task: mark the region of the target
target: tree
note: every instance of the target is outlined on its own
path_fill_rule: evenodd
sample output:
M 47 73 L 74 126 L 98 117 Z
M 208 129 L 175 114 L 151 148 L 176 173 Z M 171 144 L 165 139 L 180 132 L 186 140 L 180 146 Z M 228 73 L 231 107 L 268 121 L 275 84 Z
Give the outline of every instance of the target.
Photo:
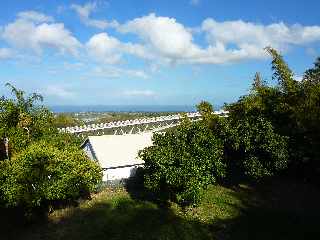
M 196 106 L 199 113 L 203 116 L 210 115 L 212 114 L 214 110 L 213 111 L 213 107 L 209 102 L 205 101 L 202 101 Z
M 43 135 L 58 131 L 52 126 L 53 118 L 52 113 L 44 107 L 36 105 L 38 101 L 42 101 L 43 99 L 41 95 L 34 93 L 26 97 L 25 96 L 25 92 L 16 88 L 10 84 L 6 84 L 6 86 L 10 87 L 11 91 L 14 96 L 14 99 L 8 99 L 3 96 L 0 99 L 0 139 L 7 138 L 13 153 L 20 151 L 24 148 L 33 140 L 41 138 Z
M 201 122 L 195 123 L 184 121 L 176 130 L 167 132 L 164 134 L 155 134 L 153 138 L 153 146 L 147 148 L 140 152 L 139 156 L 145 161 L 145 186 L 149 189 L 162 195 L 161 198 L 177 201 L 180 205 L 191 204 L 195 204 L 200 201 L 202 191 L 210 184 L 214 183 L 225 175 L 225 165 L 222 161 L 222 142 L 213 135 L 212 131 L 208 130 L 207 126 Z
M 277 79 L 280 87 L 280 90 L 286 93 L 296 91 L 298 83 L 297 82 L 293 77 L 293 73 L 288 66 L 281 55 L 274 49 L 270 47 L 266 47 L 265 50 L 269 53 L 272 58 L 272 61 L 273 79 Z
M 303 77 L 303 82 L 307 82 L 315 84 L 320 84 L 320 57 L 318 57 L 315 62 L 313 68 L 307 70 L 305 73 Z
M 13 151 L 12 158 L 0 162 L 0 204 L 10 207 L 22 207 L 28 213 L 41 209 L 48 210 L 48 207 L 58 201 L 71 201 L 75 200 L 84 194 L 92 191 L 101 180 L 102 176 L 102 170 L 98 164 L 88 159 L 79 147 L 79 141 L 76 137 L 66 133 L 60 133 L 54 125 L 54 118 L 52 113 L 46 108 L 42 106 L 37 106 L 36 102 L 43 99 L 40 95 L 35 94 L 25 97 L 25 93 L 8 84 L 11 88 L 14 95 L 14 99 L 0 98 L 0 138 L 8 138 L 10 141 L 10 146 Z
M 228 165 L 228 178 L 232 180 L 239 180 L 239 178 L 246 177 L 255 180 L 259 180 L 267 176 L 272 176 L 287 168 L 288 162 L 287 137 L 277 134 L 271 122 L 259 116 L 254 116 L 247 115 L 240 119 L 236 118 L 233 118 L 233 114 L 229 114 L 229 118 L 224 121 L 224 125 L 220 126 L 221 132 L 217 134 L 223 139 L 225 152 L 224 153 L 225 161 Z

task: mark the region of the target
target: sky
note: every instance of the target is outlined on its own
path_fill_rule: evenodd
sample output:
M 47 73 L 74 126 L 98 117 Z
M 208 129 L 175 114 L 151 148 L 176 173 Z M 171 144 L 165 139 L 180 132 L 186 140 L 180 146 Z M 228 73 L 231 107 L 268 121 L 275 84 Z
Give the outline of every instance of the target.
M 0 95 L 10 96 L 4 84 L 8 82 L 29 93 L 36 92 L 43 95 L 45 104 L 52 105 L 193 105 L 202 100 L 210 101 L 216 105 L 234 101 L 248 92 L 255 72 L 260 72 L 263 78 L 272 84 L 271 60 L 264 50 L 267 45 L 279 50 L 295 74 L 296 79 L 300 79 L 306 69 L 310 68 L 320 52 L 320 1 L 316 0 L 301 1 L 295 0 L 242 1 L 230 0 L 147 0 L 70 1 L 28 0 L 2 0 L 0 10 Z

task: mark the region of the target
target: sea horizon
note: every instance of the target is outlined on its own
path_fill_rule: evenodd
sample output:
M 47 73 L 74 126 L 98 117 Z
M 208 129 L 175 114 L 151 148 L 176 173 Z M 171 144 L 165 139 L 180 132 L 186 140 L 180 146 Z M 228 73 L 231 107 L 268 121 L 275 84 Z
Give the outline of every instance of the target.
M 48 107 L 52 112 L 57 113 L 65 113 L 86 112 L 196 112 L 196 106 L 190 105 L 49 105 Z

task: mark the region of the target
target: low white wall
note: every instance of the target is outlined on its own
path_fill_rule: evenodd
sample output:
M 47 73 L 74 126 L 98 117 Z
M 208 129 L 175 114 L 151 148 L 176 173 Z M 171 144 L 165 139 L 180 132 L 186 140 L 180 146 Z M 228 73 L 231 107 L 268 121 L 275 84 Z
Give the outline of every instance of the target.
M 142 166 L 137 165 L 139 166 L 122 167 L 124 168 L 108 169 L 103 171 L 103 181 L 117 180 L 126 179 L 133 176 L 136 172 L 137 168 L 142 167 Z

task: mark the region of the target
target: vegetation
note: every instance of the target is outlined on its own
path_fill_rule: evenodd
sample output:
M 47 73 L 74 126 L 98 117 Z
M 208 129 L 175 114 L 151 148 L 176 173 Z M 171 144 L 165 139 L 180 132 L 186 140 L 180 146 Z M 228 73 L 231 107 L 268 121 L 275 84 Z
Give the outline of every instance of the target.
M 224 106 L 229 112 L 227 118 L 214 116 L 211 104 L 203 101 L 197 107 L 202 116 L 202 121 L 190 122 L 186 117 L 179 126 L 165 132 L 154 134 L 152 146 L 140 151 L 139 155 L 146 163 L 140 179 L 138 175 L 133 185 L 127 184 L 127 191 L 107 189 L 94 196 L 93 200 L 84 202 L 78 206 L 56 211 L 49 215 L 48 222 L 21 231 L 23 235 L 19 236 L 13 231 L 8 231 L 9 237 L 29 239 L 89 239 L 98 238 L 119 239 L 288 239 L 314 238 L 319 235 L 318 220 L 320 214 L 318 205 L 320 198 L 319 190 L 320 162 L 320 57 L 316 61 L 314 67 L 306 71 L 301 82 L 297 81 L 281 55 L 269 46 L 266 50 L 272 58 L 273 79 L 278 83 L 270 86 L 257 72 L 249 93 L 236 102 Z M 57 123 L 49 111 L 33 104 L 42 97 L 36 94 L 25 98 L 23 92 L 9 85 L 16 96 L 15 100 L 2 97 L 0 101 L 0 139 L 8 139 L 11 147 L 10 159 L 0 161 L 0 206 L 5 211 L 22 208 L 26 212 L 45 208 L 47 212 L 58 201 L 73 201 L 93 190 L 101 179 L 101 169 L 95 163 L 88 160 L 78 148 L 79 140 L 67 134 L 61 134 L 56 129 Z M 11 224 L 1 220 L 0 225 L 10 229 Z
M 236 183 L 244 180 L 259 181 L 266 177 L 282 174 L 288 176 L 293 175 L 318 182 L 320 174 L 320 104 L 320 84 L 319 79 L 320 59 L 315 63 L 315 67 L 306 71 L 303 81 L 299 82 L 294 79 L 293 74 L 279 53 L 275 50 L 269 47 L 265 49 L 272 57 L 273 78 L 279 83 L 275 86 L 269 86 L 262 79 L 259 73 L 256 74 L 250 93 L 242 97 L 237 102 L 224 106 L 229 111 L 228 118 L 220 118 L 211 114 L 213 110 L 212 106 L 206 102 L 201 102 L 197 107 L 202 116 L 202 122 L 184 124 L 172 131 L 154 137 L 154 146 L 143 150 L 140 155 L 145 162 L 145 185 L 151 190 L 172 196 L 180 204 L 196 204 L 201 198 L 201 193 L 210 183 L 214 183 L 216 179 Z
M 60 134 L 54 125 L 54 119 L 52 113 L 46 108 L 37 106 L 36 102 L 43 99 L 40 95 L 34 94 L 25 98 L 24 92 L 8 84 L 11 89 L 16 99 L 8 99 L 3 96 L 0 100 L 0 140 L 6 139 L 9 143 L 10 148 L 10 152 L 9 156 L 4 156 L 9 159 L 0 161 L 0 205 L 13 208 L 14 207 L 22 209 L 25 214 L 31 215 L 35 212 L 41 211 L 45 213 L 58 202 L 75 200 L 93 190 L 102 178 L 101 169 L 98 165 L 87 158 L 83 152 L 79 149 L 78 142 L 74 137 L 68 134 Z
M 171 200 L 176 199 L 180 204 L 195 203 L 199 202 L 202 191 L 210 184 L 216 182 L 216 180 L 224 176 L 225 170 L 225 166 L 222 162 L 222 142 L 214 136 L 212 132 L 208 131 L 202 124 L 192 124 L 186 119 L 182 124 L 173 131 L 166 132 L 165 134 L 156 134 L 153 138 L 153 145 L 140 153 L 140 157 L 145 161 L 145 184 L 147 188 L 160 194 L 162 198 Z
M 292 240 L 299 239 L 316 239 L 319 235 L 318 219 L 320 215 L 318 204 L 320 200 L 320 192 L 312 186 L 283 179 L 274 179 L 254 185 L 241 184 L 237 187 L 209 186 L 198 206 L 183 209 L 173 203 L 167 208 L 160 207 L 155 203 L 145 200 L 135 199 L 132 192 L 124 189 L 106 189 L 100 193 L 92 196 L 92 200 L 83 202 L 77 207 L 70 207 L 52 212 L 47 222 L 38 222 L 30 226 L 22 226 L 11 223 L 9 215 L 5 218 L 0 214 L 0 222 L 3 229 L 1 239 L 33 240 L 44 239 L 51 240 L 68 239 L 72 240 L 107 239 L 113 240 L 128 239 L 134 240 L 141 239 L 179 239 L 183 240 L 200 239 L 235 239 L 239 240 L 258 239 L 266 240 L 273 239 L 288 239 Z
M 84 122 L 76 118 L 69 114 L 64 113 L 60 113 L 56 115 L 55 114 L 54 121 L 54 125 L 58 128 L 68 127 L 75 126 L 79 126 L 84 124 Z
M 237 102 L 227 106 L 230 121 L 236 122 L 240 122 L 244 119 L 253 119 L 262 118 L 270 123 L 275 133 L 282 138 L 279 150 L 284 148 L 284 140 L 286 137 L 288 157 L 287 158 L 288 166 L 287 170 L 297 176 L 316 182 L 319 180 L 320 172 L 320 127 L 319 123 L 320 115 L 320 93 L 319 72 L 320 62 L 318 57 L 314 68 L 307 70 L 301 82 L 294 80 L 292 72 L 279 54 L 273 48 L 267 48 L 267 50 L 273 58 L 272 64 L 273 76 L 279 83 L 275 86 L 269 86 L 262 81 L 256 78 L 251 93 L 243 97 Z M 286 156 L 284 149 L 276 153 L 281 160 L 283 167 Z

